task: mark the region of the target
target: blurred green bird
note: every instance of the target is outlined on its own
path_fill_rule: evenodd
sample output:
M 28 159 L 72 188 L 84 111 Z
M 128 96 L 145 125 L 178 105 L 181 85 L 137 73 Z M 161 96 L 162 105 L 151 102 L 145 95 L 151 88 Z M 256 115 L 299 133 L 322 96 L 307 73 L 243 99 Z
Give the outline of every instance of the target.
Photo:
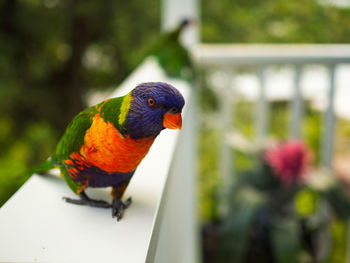
M 190 55 L 188 51 L 180 42 L 180 37 L 183 32 L 187 28 L 191 25 L 195 24 L 195 21 L 190 19 L 183 19 L 179 25 L 173 30 L 162 34 L 154 41 L 151 44 L 147 49 L 146 47 L 145 57 L 154 56 L 163 69 L 164 69 L 168 76 L 176 78 L 181 78 L 190 81 L 192 81 L 194 77 L 194 66 L 191 60 Z

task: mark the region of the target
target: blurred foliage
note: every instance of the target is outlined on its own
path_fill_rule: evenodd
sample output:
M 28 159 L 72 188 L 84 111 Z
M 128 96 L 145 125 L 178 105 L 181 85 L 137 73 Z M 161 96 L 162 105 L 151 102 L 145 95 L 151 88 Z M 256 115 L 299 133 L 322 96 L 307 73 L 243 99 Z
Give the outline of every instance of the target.
M 289 129 L 290 129 L 289 125 L 290 121 L 290 106 L 288 101 L 275 101 L 271 103 L 271 105 L 269 110 L 270 114 L 271 112 L 268 126 L 269 128 L 269 133 L 274 136 L 281 139 L 287 139 L 287 138 L 290 134 Z
M 158 1 L 147 2 L 148 11 L 141 16 L 129 15 L 143 10 L 142 3 L 133 1 L 128 2 L 107 0 L 102 2 L 79 0 L 74 1 L 56 0 L 33 1 L 3 0 L 0 7 L 0 42 L 1 58 L 0 62 L 1 112 L 5 112 L 15 120 L 15 124 L 23 126 L 32 121 L 44 120 L 50 123 L 57 129 L 62 131 L 69 120 L 85 106 L 85 98 L 86 90 L 90 88 L 96 89 L 113 87 L 128 75 L 138 62 L 129 55 L 133 50 L 138 48 L 157 34 L 159 26 L 159 10 Z
M 288 182 L 271 167 L 274 163 L 269 163 L 261 156 L 266 156 L 264 153 L 256 157 L 260 160 L 260 164 L 254 168 L 241 173 L 238 179 L 229 192 L 228 212 L 221 217 L 219 255 L 216 262 L 340 262 L 344 262 L 346 249 L 343 243 L 346 235 L 346 225 L 350 215 L 350 201 L 335 176 L 323 171 L 313 171 L 305 180 L 297 177 L 297 168 L 293 181 Z M 288 162 L 286 155 L 282 162 Z
M 200 130 L 200 146 L 199 151 L 200 181 L 203 182 L 200 188 L 201 205 L 216 202 L 212 197 L 214 193 L 207 195 L 208 191 L 214 191 L 218 190 L 219 181 L 213 182 L 213 180 L 221 180 L 218 175 L 219 161 L 216 155 L 219 151 L 221 141 L 218 128 L 220 120 L 219 113 L 220 115 L 219 107 L 208 108 L 205 104 L 201 109 L 203 113 Z M 313 161 L 315 165 L 319 165 L 320 139 L 322 126 L 321 125 L 323 116 L 322 112 L 312 107 L 310 101 L 304 101 L 304 115 L 302 127 L 302 136 L 307 144 L 313 151 L 314 155 Z M 255 135 L 255 122 L 256 106 L 255 102 L 236 95 L 236 100 L 233 113 L 232 129 L 236 130 L 243 134 L 249 140 L 254 144 L 253 139 Z M 284 140 L 289 139 L 289 119 L 291 114 L 290 109 L 290 101 L 279 100 L 269 102 L 269 108 L 268 137 Z M 235 171 L 240 172 L 252 168 L 256 163 L 255 157 L 245 151 L 239 149 L 235 149 L 232 161 Z M 347 140 L 347 133 L 349 130 L 350 121 L 340 118 L 339 119 L 337 126 L 339 136 L 337 138 L 338 141 L 343 140 Z M 208 217 L 208 212 L 201 208 L 201 216 L 204 221 L 213 219 L 219 216 L 214 214 L 213 217 Z M 219 97 L 215 88 L 212 88 L 213 97 Z M 211 138 L 217 138 L 214 142 Z M 211 189 L 212 184 L 216 187 Z M 344 145 L 350 145 L 349 143 Z
M 207 221 L 208 219 L 215 220 L 218 214 L 218 199 L 219 175 L 219 148 L 215 146 L 219 145 L 219 135 L 216 130 L 210 127 L 204 125 L 201 127 L 201 131 L 199 135 L 199 141 L 205 141 L 205 143 L 200 143 L 198 152 L 199 156 L 198 160 L 199 172 L 200 175 L 199 180 L 199 187 L 200 211 L 202 221 Z
M 347 252 L 347 228 L 347 224 L 340 220 L 335 220 L 331 226 L 331 234 L 333 242 L 332 249 L 328 262 L 335 263 L 343 263 L 345 260 L 344 254 L 345 256 Z
M 202 0 L 202 38 L 204 42 L 235 42 L 246 43 L 250 42 L 271 43 L 287 43 L 291 42 L 300 43 L 349 43 L 350 24 L 347 22 L 350 15 L 350 9 L 342 8 L 329 4 L 322 5 L 320 0 L 289 1 L 287 0 L 265 0 L 261 1 L 253 0 L 238 0 L 234 1 L 228 0 L 215 1 L 211 0 Z
M 202 96 L 201 105 L 203 117 L 200 139 L 200 149 L 213 150 L 209 152 L 200 152 L 200 177 L 201 217 L 206 222 L 205 229 L 212 229 L 208 236 L 204 237 L 206 244 L 217 244 L 210 249 L 225 248 L 219 256 L 208 255 L 203 261 L 211 263 L 215 257 L 220 262 L 238 262 L 246 255 L 246 262 L 264 262 L 264 258 L 259 256 L 259 251 L 269 251 L 272 245 L 275 250 L 274 259 L 268 258 L 265 262 L 314 262 L 305 242 L 301 244 L 298 238 L 301 234 L 305 238 L 312 236 L 317 240 L 323 240 L 325 236 L 332 239 L 333 245 L 329 248 L 327 262 L 345 262 L 346 226 L 341 210 L 347 200 L 340 188 L 330 188 L 327 194 L 309 188 L 301 190 L 296 196 L 296 200 L 290 203 L 295 214 L 290 218 L 276 217 L 271 221 L 274 226 L 270 232 L 270 237 L 256 242 L 256 236 L 266 233 L 266 227 L 258 228 L 259 222 L 253 219 L 256 214 L 264 221 L 266 217 L 258 208 L 267 198 L 265 194 L 251 187 L 236 188 L 231 191 L 232 195 L 226 222 L 225 242 L 219 244 L 217 234 L 213 234 L 213 228 L 217 231 L 222 225 L 223 215 L 214 207 L 219 193 L 215 193 L 221 184 L 218 175 L 218 158 L 213 152 L 219 152 L 222 138 L 218 138 L 215 145 L 212 140 L 207 140 L 209 130 L 211 138 L 220 136 L 220 103 L 213 104 L 212 96 Z M 349 43 L 350 23 L 349 25 L 350 9 L 338 7 L 321 0 L 291 1 L 285 0 L 240 0 L 234 1 L 226 0 L 218 1 L 202 0 L 202 9 L 201 34 L 203 42 L 254 43 Z M 309 102 L 305 100 L 302 136 L 314 152 L 314 165 L 319 163 L 319 150 L 323 113 L 314 109 Z M 290 106 L 288 101 L 270 102 L 268 130 L 269 136 L 285 139 L 289 137 L 290 113 Z M 245 135 L 248 140 L 254 138 L 256 109 L 254 102 L 241 100 L 237 98 L 235 107 L 232 127 Z M 235 148 L 233 162 L 235 180 L 241 180 L 237 173 L 242 174 L 244 170 L 252 170 L 257 159 L 242 151 L 237 151 Z M 346 120 L 339 120 L 337 127 L 336 146 L 338 151 L 347 152 L 350 122 Z M 336 212 L 337 217 L 316 221 L 317 218 L 326 218 L 322 213 L 323 209 L 327 210 L 327 203 L 333 209 L 328 215 Z M 205 88 L 211 89 L 217 96 L 220 92 L 215 83 L 202 81 L 206 84 Z M 244 254 L 234 253 L 244 248 L 244 242 L 254 243 L 254 250 L 245 250 Z M 209 213 L 205 208 L 209 202 L 210 211 L 217 211 L 217 214 Z M 209 155 L 217 161 L 213 165 Z M 248 228 L 253 225 L 255 232 Z M 309 220 L 311 214 L 316 216 Z M 209 241 L 211 234 L 214 240 Z M 316 227 L 323 227 L 322 231 Z M 277 241 L 271 243 L 271 239 Z M 206 261 L 209 257 L 212 261 Z M 216 177 L 219 181 L 215 182 Z
M 320 185 L 313 186 L 309 185 L 297 190 L 295 197 L 283 203 L 287 210 L 286 215 L 269 215 L 262 207 L 272 200 L 281 198 L 275 193 L 271 192 L 271 185 L 279 186 L 270 176 L 261 176 L 270 173 L 258 169 L 260 160 L 254 153 L 259 153 L 259 148 L 254 143 L 256 112 L 256 105 L 254 101 L 248 100 L 236 93 L 233 115 L 232 129 L 241 132 L 256 150 L 252 152 L 250 149 L 232 148 L 233 154 L 232 162 L 234 169 L 234 185 L 230 192 L 230 198 L 228 204 L 228 214 L 219 210 L 222 182 L 219 173 L 219 154 L 221 144 L 220 107 L 202 107 L 200 134 L 199 162 L 201 218 L 203 222 L 204 262 L 325 262 L 338 263 L 345 262 L 346 246 L 346 228 L 350 210 L 349 199 L 344 190 L 336 180 L 335 175 L 319 176 Z M 304 115 L 302 127 L 302 135 L 307 144 L 314 152 L 313 164 L 316 168 L 319 163 L 319 149 L 323 115 L 321 111 L 315 109 L 310 101 L 304 101 Z M 269 110 L 268 137 L 283 140 L 288 139 L 289 132 L 290 102 L 284 100 L 269 102 Z M 340 146 L 349 145 L 347 138 L 350 121 L 338 117 L 337 128 L 337 141 L 346 143 Z M 211 85 L 212 92 L 219 98 L 220 91 L 217 86 Z M 263 225 L 267 216 L 269 220 L 269 227 Z M 270 255 L 263 254 L 268 250 Z
M 236 129 L 243 133 L 247 138 L 253 139 L 255 135 L 254 124 L 256 120 L 255 116 L 256 114 L 256 110 L 252 102 L 237 94 L 236 96 L 235 105 L 235 109 L 233 113 L 233 122 L 232 126 Z
M 335 145 L 336 149 L 335 149 L 339 155 L 342 154 L 349 154 L 350 146 L 349 148 L 350 142 L 350 123 L 347 119 L 339 118 L 337 120 L 336 132 Z
M 38 122 L 27 125 L 22 134 L 18 137 L 13 136 L 10 132 L 13 132 L 9 125 L 10 124 L 1 126 L 0 131 L 3 140 L 1 140 L 0 161 L 0 205 L 6 201 L 23 183 L 28 178 L 21 176 L 21 172 L 22 172 L 28 169 L 28 165 L 38 162 L 38 160 L 45 160 L 52 151 L 56 144 L 56 132 L 46 122 Z M 2 124 L 5 122 L 2 119 Z

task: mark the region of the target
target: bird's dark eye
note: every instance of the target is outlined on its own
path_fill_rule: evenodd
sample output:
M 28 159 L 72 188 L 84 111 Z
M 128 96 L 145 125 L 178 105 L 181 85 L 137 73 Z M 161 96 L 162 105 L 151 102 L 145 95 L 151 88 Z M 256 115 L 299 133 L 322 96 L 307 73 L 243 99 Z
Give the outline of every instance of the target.
M 179 113 L 179 109 L 177 107 L 173 107 L 169 110 L 169 114 L 170 113 L 174 114 Z
M 150 106 L 154 106 L 156 102 L 155 101 L 153 98 L 149 98 L 147 101 L 148 105 Z

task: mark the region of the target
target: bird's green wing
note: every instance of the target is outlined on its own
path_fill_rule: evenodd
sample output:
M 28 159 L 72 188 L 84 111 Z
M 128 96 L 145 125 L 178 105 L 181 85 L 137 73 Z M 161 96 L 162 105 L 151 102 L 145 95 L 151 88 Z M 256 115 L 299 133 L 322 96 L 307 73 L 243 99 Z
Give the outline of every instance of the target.
M 80 193 L 82 186 L 81 182 L 76 182 L 70 177 L 68 172 L 67 167 L 64 161 L 69 159 L 71 154 L 75 152 L 79 152 L 80 148 L 84 143 L 84 137 L 86 132 L 90 127 L 93 121 L 93 117 L 97 112 L 96 107 L 90 107 L 85 110 L 77 115 L 68 126 L 64 134 L 60 140 L 57 146 L 56 151 L 52 159 L 54 163 L 60 167 L 61 173 L 68 185 L 76 194 Z
M 84 138 L 86 131 L 91 127 L 93 117 L 97 114 L 97 110 L 95 106 L 88 108 L 77 115 L 68 126 L 63 136 L 60 140 L 57 146 L 55 154 L 53 157 L 54 162 L 58 164 L 62 164 L 62 161 L 67 160 L 71 154 L 75 152 L 79 152 L 80 148 L 84 143 Z

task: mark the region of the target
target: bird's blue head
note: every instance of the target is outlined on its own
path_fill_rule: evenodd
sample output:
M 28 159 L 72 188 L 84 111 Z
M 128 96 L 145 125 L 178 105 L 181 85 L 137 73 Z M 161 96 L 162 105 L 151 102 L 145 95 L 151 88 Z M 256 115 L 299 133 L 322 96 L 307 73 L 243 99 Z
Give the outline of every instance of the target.
M 147 83 L 143 83 L 137 86 L 131 93 L 132 98 L 127 116 L 127 131 L 131 138 L 136 139 L 154 136 L 157 136 L 163 128 L 177 129 L 181 129 L 182 121 L 181 113 L 185 102 L 183 97 L 179 91 L 176 88 L 169 84 L 161 82 L 151 82 Z

